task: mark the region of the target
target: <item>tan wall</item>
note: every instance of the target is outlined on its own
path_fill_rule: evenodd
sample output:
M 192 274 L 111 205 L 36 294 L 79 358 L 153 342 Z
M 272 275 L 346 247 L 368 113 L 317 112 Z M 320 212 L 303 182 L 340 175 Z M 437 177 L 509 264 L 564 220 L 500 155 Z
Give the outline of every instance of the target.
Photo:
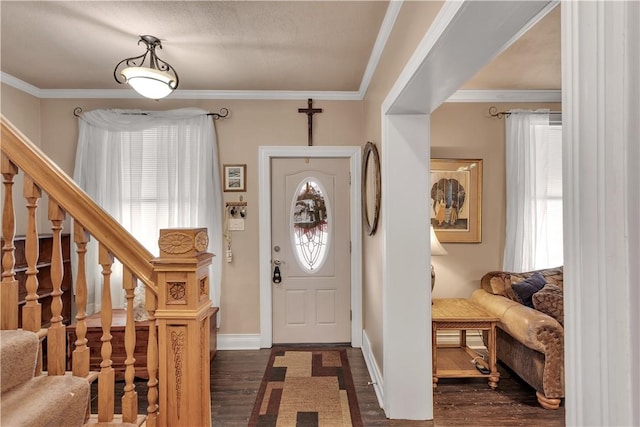
M 0 112 L 15 125 L 34 143 L 39 146 L 41 138 L 40 117 L 40 99 L 7 85 L 3 83 L 0 87 L 1 94 L 0 99 Z M 14 197 L 15 223 L 15 230 L 16 235 L 25 235 L 27 226 L 25 201 L 22 196 L 23 190 L 23 176 L 20 172 L 14 179 L 13 193 Z M 45 199 L 38 204 L 45 207 L 37 213 L 39 225 L 46 220 L 46 209 L 47 203 Z M 2 186 L 2 198 L 4 201 L 4 186 Z
M 437 14 L 442 4 L 438 2 L 405 2 L 402 7 L 364 100 L 365 112 L 365 141 L 371 141 L 381 150 L 381 105 L 393 85 Z M 364 257 L 363 288 L 364 329 L 370 341 L 372 352 L 380 370 L 383 370 L 382 301 L 382 268 L 384 264 L 382 250 L 384 229 L 380 226 L 375 236 L 365 236 L 363 244 Z M 381 151 L 379 156 L 384 157 L 385 153 Z
M 501 269 L 504 246 L 506 205 L 505 190 L 505 120 L 490 117 L 488 111 L 490 106 L 494 105 L 501 111 L 518 108 L 530 109 L 545 108 L 560 110 L 560 104 L 520 103 L 445 103 L 431 114 L 431 158 L 478 158 L 483 160 L 482 235 L 482 242 L 477 244 L 461 243 L 442 243 L 449 255 L 433 257 L 432 262 L 436 271 L 436 283 L 433 293 L 433 298 L 469 297 L 474 290 L 478 288 L 481 277 L 488 271 Z
M 247 163 L 247 193 L 223 193 L 224 201 L 237 200 L 241 194 L 248 203 L 245 230 L 232 233 L 234 258 L 231 264 L 223 263 L 221 314 L 221 334 L 256 334 L 260 333 L 259 314 L 258 237 L 258 147 L 278 145 L 307 145 L 307 116 L 298 113 L 297 108 L 306 107 L 306 101 L 194 100 L 163 100 L 158 102 L 146 100 L 49 99 L 42 99 L 41 104 L 42 149 L 69 174 L 73 173 L 78 133 L 77 119 L 73 114 L 73 109 L 79 105 L 85 111 L 101 108 L 134 108 L 160 110 L 187 107 L 198 107 L 214 112 L 223 107 L 229 108 L 231 114 L 228 118 L 216 121 L 216 129 L 221 163 Z M 314 101 L 314 107 L 324 109 L 323 113 L 314 116 L 314 145 L 324 146 L 333 145 L 359 145 L 363 139 L 363 111 L 361 102 L 347 101 Z
M 40 125 L 40 99 L 7 85 L 3 83 L 0 87 L 1 93 L 0 107 L 1 113 L 15 125 L 29 138 L 36 144 L 39 145 L 41 132 Z

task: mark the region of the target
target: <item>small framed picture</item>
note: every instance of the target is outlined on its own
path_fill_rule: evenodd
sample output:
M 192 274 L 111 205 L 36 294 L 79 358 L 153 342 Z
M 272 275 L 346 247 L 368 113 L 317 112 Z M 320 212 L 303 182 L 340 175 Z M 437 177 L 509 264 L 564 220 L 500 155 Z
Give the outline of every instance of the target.
M 224 192 L 246 192 L 246 164 L 234 164 L 232 165 L 226 164 L 223 166 L 224 172 Z

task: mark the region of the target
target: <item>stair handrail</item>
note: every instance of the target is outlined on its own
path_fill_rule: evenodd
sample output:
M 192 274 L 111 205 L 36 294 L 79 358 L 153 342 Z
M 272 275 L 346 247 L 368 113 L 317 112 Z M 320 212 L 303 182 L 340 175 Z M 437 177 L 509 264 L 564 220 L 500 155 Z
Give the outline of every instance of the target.
M 3 115 L 0 115 L 1 129 L 1 149 L 4 154 L 67 212 L 71 216 L 76 220 L 97 240 L 106 246 L 113 255 L 124 264 L 128 266 L 138 279 L 142 281 L 154 294 L 158 295 L 158 290 L 151 261 L 155 257 L 139 242 L 117 221 L 102 208 L 38 147 Z

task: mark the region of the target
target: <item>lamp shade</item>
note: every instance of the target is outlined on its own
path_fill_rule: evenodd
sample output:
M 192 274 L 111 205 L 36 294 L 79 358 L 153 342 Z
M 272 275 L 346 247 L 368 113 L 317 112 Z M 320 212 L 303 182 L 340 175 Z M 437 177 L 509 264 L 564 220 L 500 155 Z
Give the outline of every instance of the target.
M 448 253 L 440 243 L 434 230 L 433 225 L 431 225 L 430 228 L 430 240 L 431 254 L 432 256 L 447 255 Z
M 125 79 L 127 83 L 137 92 L 143 96 L 148 98 L 155 99 L 163 98 L 173 92 L 177 85 L 174 77 L 164 72 L 146 67 L 127 67 L 120 72 Z

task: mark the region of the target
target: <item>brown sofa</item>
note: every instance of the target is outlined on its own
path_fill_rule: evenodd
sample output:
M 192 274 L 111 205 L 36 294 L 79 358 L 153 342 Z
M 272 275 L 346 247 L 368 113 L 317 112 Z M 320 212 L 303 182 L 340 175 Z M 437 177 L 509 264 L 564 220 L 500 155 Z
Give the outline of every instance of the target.
M 499 271 L 489 272 L 481 278 L 481 288 L 473 292 L 471 300 L 499 318 L 497 333 L 497 358 L 535 389 L 537 398 L 541 406 L 547 409 L 557 409 L 564 397 L 564 337 L 562 305 L 563 271 L 562 267 L 537 271 L 549 286 L 545 285 L 543 292 L 533 294 L 534 309 L 525 305 L 517 292 L 514 292 L 513 285 L 533 276 L 537 272 L 514 273 Z M 547 290 L 553 291 L 552 300 L 556 300 L 549 303 Z

